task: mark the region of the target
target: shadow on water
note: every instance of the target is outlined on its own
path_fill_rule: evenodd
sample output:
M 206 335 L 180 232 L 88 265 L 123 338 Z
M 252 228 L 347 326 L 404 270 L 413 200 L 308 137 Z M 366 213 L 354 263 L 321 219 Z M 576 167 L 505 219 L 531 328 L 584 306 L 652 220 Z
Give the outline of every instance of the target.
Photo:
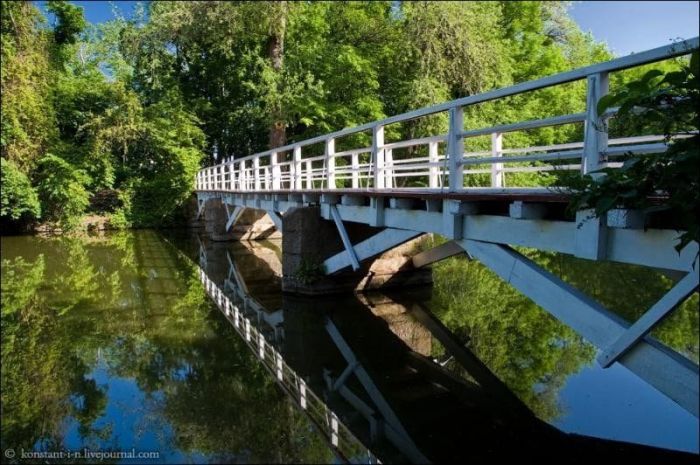
M 159 451 L 161 462 L 245 462 L 416 461 L 479 460 L 517 456 L 542 461 L 588 461 L 602 456 L 687 461 L 698 457 L 565 433 L 554 427 L 574 418 L 561 403 L 570 380 L 584 375 L 594 355 L 592 347 L 517 295 L 513 295 L 480 268 L 446 263 L 435 290 L 308 300 L 280 294 L 279 246 L 275 243 L 215 243 L 189 236 L 162 237 L 151 231 L 139 231 L 92 239 L 15 237 L 2 240 L 2 448 L 33 450 L 96 449 Z M 459 303 L 448 290 L 457 280 L 470 288 L 470 301 Z M 697 419 L 684 419 L 668 426 L 697 430 Z M 597 424 L 584 433 L 616 439 L 626 436 L 597 431 Z M 676 336 L 692 351 L 692 336 Z M 210 295 L 224 312 L 215 311 Z

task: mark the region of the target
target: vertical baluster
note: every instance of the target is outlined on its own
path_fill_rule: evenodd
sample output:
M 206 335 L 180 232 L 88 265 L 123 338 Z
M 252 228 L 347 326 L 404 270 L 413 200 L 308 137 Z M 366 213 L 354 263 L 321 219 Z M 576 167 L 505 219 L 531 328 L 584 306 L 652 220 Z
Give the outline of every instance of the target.
M 239 186 L 238 184 L 239 189 L 243 191 L 247 190 L 246 181 L 246 162 L 247 161 L 243 160 L 239 162 Z
M 608 93 L 609 85 L 608 73 L 598 73 L 588 77 L 587 99 L 586 108 L 587 115 L 585 125 L 583 159 L 581 164 L 582 174 L 589 174 L 598 169 L 602 161 L 602 156 L 607 149 L 608 141 L 608 136 L 604 126 L 604 122 L 600 115 L 598 115 L 597 106 L 599 99 Z
M 305 161 L 306 179 L 306 188 L 309 189 L 313 189 L 313 180 L 312 165 L 312 161 L 308 160 Z
M 353 153 L 351 157 L 352 177 L 352 188 L 355 189 L 359 188 L 359 176 L 360 172 L 359 163 L 359 153 Z
M 384 188 L 384 150 L 384 126 L 375 126 L 373 129 L 372 152 L 372 159 L 374 163 L 373 173 L 374 189 L 380 189 Z
M 394 176 L 393 161 L 393 149 L 385 149 L 384 154 L 384 159 L 385 167 L 384 165 L 385 175 L 385 184 L 384 184 L 386 188 L 392 188 L 396 187 Z
M 261 190 L 260 167 L 260 157 L 257 156 L 253 158 L 253 169 L 254 189 L 255 191 L 259 191 Z
M 293 188 L 297 190 L 303 189 L 302 167 L 301 152 L 301 147 L 296 145 L 293 149 L 293 164 L 294 180 L 294 184 Z
M 335 176 L 335 139 L 330 138 L 325 141 L 325 143 L 326 171 L 327 169 L 327 189 L 336 189 Z
M 504 182 L 503 163 L 500 162 L 491 164 L 491 187 L 504 187 Z M 503 157 L 502 146 L 502 133 L 492 133 L 491 135 L 492 157 Z
M 281 168 L 279 165 L 278 155 L 279 156 L 278 152 L 273 152 L 271 155 L 272 177 L 272 190 L 279 190 L 281 187 Z
M 428 143 L 428 156 L 430 165 L 429 168 L 429 188 L 435 188 L 439 187 L 439 166 L 436 164 L 439 163 L 438 148 L 438 141 Z
M 448 153 L 449 179 L 449 192 L 455 192 L 463 189 L 463 169 L 462 160 L 464 152 L 464 143 L 462 133 L 464 129 L 463 118 L 463 109 L 460 107 L 456 108 L 452 108 L 449 113 Z

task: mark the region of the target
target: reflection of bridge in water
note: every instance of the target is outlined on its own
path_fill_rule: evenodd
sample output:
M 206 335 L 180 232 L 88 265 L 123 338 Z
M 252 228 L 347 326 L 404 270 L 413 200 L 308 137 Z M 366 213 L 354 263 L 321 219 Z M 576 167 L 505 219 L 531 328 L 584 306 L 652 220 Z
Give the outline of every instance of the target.
M 279 282 L 280 262 L 275 250 L 255 244 L 243 243 L 253 253 L 238 254 L 222 243 L 199 243 L 200 276 L 207 292 L 241 337 L 285 392 L 308 417 L 338 456 L 346 461 L 393 462 L 438 462 L 471 459 L 493 459 L 513 457 L 550 462 L 564 458 L 571 463 L 604 458 L 691 461 L 693 455 L 564 433 L 537 418 L 495 375 L 414 298 L 410 303 L 380 293 L 348 298 L 345 302 L 282 296 L 273 287 Z M 430 357 L 433 343 L 441 344 L 449 355 L 465 369 L 466 377 L 456 376 Z

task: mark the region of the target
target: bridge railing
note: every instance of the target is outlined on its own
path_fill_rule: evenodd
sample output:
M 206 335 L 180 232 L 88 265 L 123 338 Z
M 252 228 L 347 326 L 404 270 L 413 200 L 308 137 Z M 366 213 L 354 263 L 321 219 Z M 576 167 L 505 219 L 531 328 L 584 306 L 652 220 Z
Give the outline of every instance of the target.
M 485 181 L 470 182 L 468 176 L 480 175 L 489 178 L 485 183 L 492 188 L 505 189 L 507 173 L 544 173 L 560 170 L 578 170 L 584 174 L 606 167 L 620 167 L 619 157 L 628 154 L 658 153 L 667 149 L 667 142 L 662 135 L 647 135 L 609 139 L 604 124 L 618 111 L 614 108 L 602 115 L 597 114 L 597 101 L 608 92 L 610 73 L 689 54 L 698 49 L 699 39 L 695 38 L 655 49 L 555 75 L 459 99 L 313 138 L 202 169 L 196 175 L 196 189 L 202 191 L 301 191 L 339 189 L 353 189 L 357 190 L 403 188 L 437 189 L 453 192 L 467 190 L 475 184 L 483 186 Z M 465 130 L 465 109 L 477 105 L 586 79 L 585 111 L 581 112 L 482 128 Z M 572 124 L 583 125 L 583 139 L 575 142 L 568 140 L 545 146 L 504 148 L 503 139 L 505 134 Z M 390 143 L 385 141 L 385 127 L 444 112 L 448 113 L 449 133 Z M 372 131 L 371 146 L 335 152 L 336 141 L 345 137 Z M 490 137 L 490 148 L 465 152 L 465 140 Z M 309 148 L 324 144 L 323 154 L 319 155 Z M 409 156 L 396 157 L 396 151 L 409 150 Z

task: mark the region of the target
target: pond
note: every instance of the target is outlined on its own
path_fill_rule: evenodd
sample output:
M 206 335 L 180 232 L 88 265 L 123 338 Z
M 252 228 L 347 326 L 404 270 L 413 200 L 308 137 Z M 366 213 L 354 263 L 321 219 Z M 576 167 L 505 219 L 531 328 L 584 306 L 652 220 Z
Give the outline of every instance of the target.
M 279 244 L 212 243 L 188 234 L 168 235 L 146 230 L 79 238 L 22 236 L 2 237 L 2 450 L 13 449 L 17 463 L 29 463 L 29 451 L 110 451 L 157 452 L 159 463 L 239 462 L 322 463 L 392 457 L 380 440 L 368 450 L 360 416 L 328 390 L 328 380 L 338 380 L 348 361 L 329 335 L 330 320 L 365 366 L 379 392 L 393 408 L 419 450 L 430 450 L 439 440 L 419 431 L 394 399 L 402 396 L 433 403 L 435 395 L 417 380 L 394 393 L 386 390 L 392 383 L 377 376 L 386 360 L 410 355 L 439 363 L 441 370 L 470 381 L 470 375 L 414 315 L 422 310 L 435 315 L 537 418 L 565 432 L 693 452 L 698 452 L 698 420 L 619 365 L 604 370 L 596 364 L 594 348 L 476 263 L 454 257 L 434 267 L 435 287 L 417 291 L 315 300 L 283 296 L 279 290 Z M 633 318 L 671 285 L 671 281 L 647 270 L 610 264 L 593 264 L 567 257 L 529 252 L 531 256 L 627 318 Z M 267 366 L 208 296 L 203 275 L 221 286 L 230 276 L 232 262 L 249 295 L 266 310 L 257 314 L 258 330 L 292 378 L 304 382 L 329 419 L 348 429 L 346 449 L 335 447 L 331 433 L 275 378 L 275 365 Z M 697 293 L 675 316 L 654 332 L 656 337 L 698 362 Z M 363 391 L 364 382 L 349 375 L 347 385 L 367 406 L 377 395 Z M 153 463 L 153 458 L 115 456 L 108 460 L 124 463 Z M 470 457 L 466 452 L 449 457 Z

